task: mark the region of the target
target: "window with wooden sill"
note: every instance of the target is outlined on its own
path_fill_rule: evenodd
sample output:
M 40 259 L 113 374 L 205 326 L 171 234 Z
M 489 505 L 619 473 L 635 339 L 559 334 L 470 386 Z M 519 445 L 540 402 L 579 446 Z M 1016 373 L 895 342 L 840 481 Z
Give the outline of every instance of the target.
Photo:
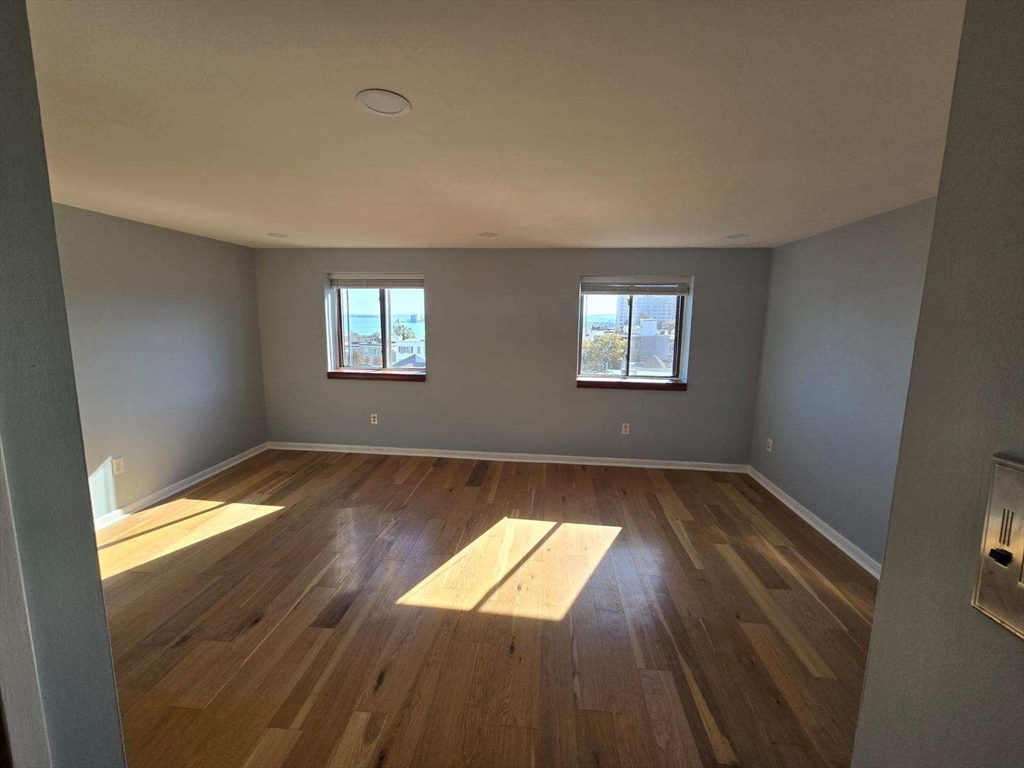
M 426 323 L 424 281 L 421 275 L 363 275 L 334 273 L 328 276 L 325 294 L 328 335 L 328 378 L 385 381 L 421 382 L 426 380 Z
M 583 277 L 580 286 L 580 298 L 577 379 L 577 388 L 650 390 L 655 391 L 686 391 L 692 278 L 648 277 Z

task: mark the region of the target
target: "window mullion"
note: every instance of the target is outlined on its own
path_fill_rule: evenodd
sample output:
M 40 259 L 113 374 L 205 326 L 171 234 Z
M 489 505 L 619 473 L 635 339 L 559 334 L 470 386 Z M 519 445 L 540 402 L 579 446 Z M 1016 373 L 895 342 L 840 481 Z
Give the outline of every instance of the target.
M 579 318 L 579 329 L 577 349 L 577 378 L 582 374 L 582 366 L 583 344 L 585 333 L 585 307 L 586 295 L 581 293 L 580 299 Z
M 335 292 L 338 303 L 338 321 L 335 325 L 335 329 L 338 335 L 338 368 L 345 368 L 345 317 L 341 302 L 341 293 L 342 289 L 338 288 Z
M 673 356 L 673 378 L 680 378 L 683 331 L 682 327 L 684 312 L 684 297 L 680 296 L 676 300 L 677 305 L 676 312 L 675 334 Z
M 381 288 L 379 293 L 380 299 L 381 335 L 382 349 L 382 369 L 388 368 L 389 356 L 389 339 L 387 331 L 387 326 L 386 289 Z
M 632 329 L 633 307 L 633 295 L 630 295 L 628 302 L 628 313 L 627 336 L 626 363 L 626 377 L 628 378 L 630 374 L 631 358 L 631 339 Z

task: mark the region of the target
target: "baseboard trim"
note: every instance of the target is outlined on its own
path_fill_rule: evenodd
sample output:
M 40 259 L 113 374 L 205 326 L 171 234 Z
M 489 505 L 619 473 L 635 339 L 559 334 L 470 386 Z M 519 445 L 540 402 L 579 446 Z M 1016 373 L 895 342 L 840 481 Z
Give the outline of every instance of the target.
M 538 463 L 580 464 L 585 465 L 696 470 L 740 473 L 750 475 L 782 503 L 814 528 L 876 579 L 880 576 L 881 566 L 878 562 L 751 466 L 744 464 L 718 463 L 547 454 L 471 451 L 443 449 L 269 441 L 251 448 L 237 455 L 94 520 L 96 531 L 104 528 L 142 509 L 148 507 L 268 449 L 377 454 Z
M 881 571 L 881 564 L 776 485 L 760 472 L 752 467 L 747 467 L 747 473 L 756 480 L 793 512 L 803 519 L 859 565 L 877 580 Z
M 535 463 L 579 464 L 586 465 L 699 470 L 710 471 L 745 473 L 749 467 L 744 464 L 712 463 L 643 459 L 546 454 L 493 452 L 421 448 L 286 442 L 269 442 L 268 447 L 274 449 L 414 456 Z
M 94 519 L 95 530 L 100 530 L 134 513 L 161 501 L 177 493 L 233 466 L 267 449 L 269 443 L 262 443 L 219 463 L 124 506 Z

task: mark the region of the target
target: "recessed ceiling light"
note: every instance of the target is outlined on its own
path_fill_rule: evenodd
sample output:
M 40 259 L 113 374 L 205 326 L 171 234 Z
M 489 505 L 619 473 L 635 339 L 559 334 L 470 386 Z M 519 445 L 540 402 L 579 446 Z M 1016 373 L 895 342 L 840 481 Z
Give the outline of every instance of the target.
M 727 235 L 727 239 L 743 239 L 749 237 L 749 233 L 735 233 Z
M 490 238 L 498 237 L 498 233 L 494 232 L 482 232 L 477 234 L 479 237 Z
M 275 238 L 287 238 L 290 236 L 286 233 L 274 232 L 267 232 L 267 236 Z
M 378 115 L 389 117 L 396 117 L 403 116 L 409 113 L 411 109 L 411 104 L 404 96 L 388 90 L 380 89 L 367 89 L 359 92 L 356 97 L 358 102 L 371 112 Z

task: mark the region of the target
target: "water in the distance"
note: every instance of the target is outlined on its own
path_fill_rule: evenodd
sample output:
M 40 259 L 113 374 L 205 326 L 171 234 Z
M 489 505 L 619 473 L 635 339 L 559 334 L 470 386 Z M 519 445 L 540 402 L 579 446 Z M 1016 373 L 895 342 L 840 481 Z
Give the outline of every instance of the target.
M 365 335 L 380 334 L 380 320 L 378 315 L 349 315 L 348 320 L 350 333 Z M 416 339 L 425 339 L 425 322 L 421 319 L 416 322 L 412 321 L 412 315 L 403 315 L 391 314 L 392 326 L 396 320 L 412 329 Z

